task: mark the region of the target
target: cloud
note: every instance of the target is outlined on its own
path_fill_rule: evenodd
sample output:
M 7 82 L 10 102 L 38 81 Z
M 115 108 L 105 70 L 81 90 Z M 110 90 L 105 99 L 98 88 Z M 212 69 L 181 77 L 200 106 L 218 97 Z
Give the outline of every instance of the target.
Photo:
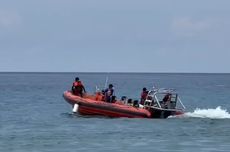
M 208 20 L 196 20 L 188 17 L 185 17 L 181 18 L 177 18 L 173 19 L 171 26 L 172 29 L 175 34 L 181 36 L 196 36 L 202 33 L 203 32 L 205 32 L 211 28 L 211 22 Z
M 8 28 L 20 25 L 22 21 L 22 20 L 21 16 L 17 13 L 13 11 L 0 10 L 0 28 Z

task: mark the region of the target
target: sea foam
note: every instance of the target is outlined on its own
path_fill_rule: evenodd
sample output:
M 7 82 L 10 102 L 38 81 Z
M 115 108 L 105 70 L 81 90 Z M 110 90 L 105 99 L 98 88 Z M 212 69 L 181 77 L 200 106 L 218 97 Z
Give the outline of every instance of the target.
M 220 119 L 228 119 L 230 118 L 230 114 L 226 111 L 228 110 L 223 109 L 219 106 L 215 109 L 203 109 L 197 108 L 193 111 L 195 112 L 188 112 L 184 114 L 185 117 L 189 117 L 202 118 Z

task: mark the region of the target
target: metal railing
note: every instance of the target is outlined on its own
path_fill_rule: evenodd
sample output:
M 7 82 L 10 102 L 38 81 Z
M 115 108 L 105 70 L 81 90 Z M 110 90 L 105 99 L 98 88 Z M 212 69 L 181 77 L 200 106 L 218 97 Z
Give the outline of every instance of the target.
M 153 91 L 149 91 L 148 96 L 147 94 L 147 98 L 149 97 L 153 98 L 151 99 L 151 103 L 150 105 L 148 104 L 146 104 L 146 103 L 150 103 L 149 99 L 147 99 L 145 103 L 144 105 L 144 106 L 149 107 L 149 106 L 152 107 L 156 108 L 157 107 L 152 105 L 155 101 L 157 104 L 158 108 L 164 108 L 161 105 L 161 103 L 158 98 L 157 95 L 158 94 L 162 94 L 169 93 L 173 94 L 172 99 L 173 97 L 175 101 L 173 101 L 175 104 L 174 109 L 177 109 L 178 108 L 177 104 L 178 105 L 178 102 L 181 106 L 178 107 L 182 107 L 183 109 L 187 109 L 186 108 L 179 97 L 177 93 L 173 92 L 175 93 L 172 92 L 175 90 L 171 89 L 167 90 L 168 89 L 157 89 Z

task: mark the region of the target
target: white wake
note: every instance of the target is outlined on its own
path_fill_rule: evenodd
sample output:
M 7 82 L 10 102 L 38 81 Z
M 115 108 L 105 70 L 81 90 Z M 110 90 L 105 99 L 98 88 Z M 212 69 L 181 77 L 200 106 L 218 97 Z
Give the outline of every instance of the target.
M 197 108 L 193 111 L 195 112 L 188 112 L 184 114 L 184 117 L 188 117 L 203 118 L 219 119 L 226 119 L 230 118 L 230 114 L 226 111 L 228 110 L 223 109 L 219 106 L 215 109 L 201 109 Z

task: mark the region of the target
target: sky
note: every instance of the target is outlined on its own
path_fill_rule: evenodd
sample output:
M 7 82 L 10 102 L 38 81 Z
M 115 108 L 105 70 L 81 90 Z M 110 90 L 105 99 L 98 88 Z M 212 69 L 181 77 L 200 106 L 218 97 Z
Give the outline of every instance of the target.
M 110 0 L 41 0 L 37 1 L 27 0 L 0 0 L 0 72 L 165 72 L 200 73 L 230 73 L 230 0 L 165 0 L 161 1 L 157 0 L 118 0 L 114 1 Z

